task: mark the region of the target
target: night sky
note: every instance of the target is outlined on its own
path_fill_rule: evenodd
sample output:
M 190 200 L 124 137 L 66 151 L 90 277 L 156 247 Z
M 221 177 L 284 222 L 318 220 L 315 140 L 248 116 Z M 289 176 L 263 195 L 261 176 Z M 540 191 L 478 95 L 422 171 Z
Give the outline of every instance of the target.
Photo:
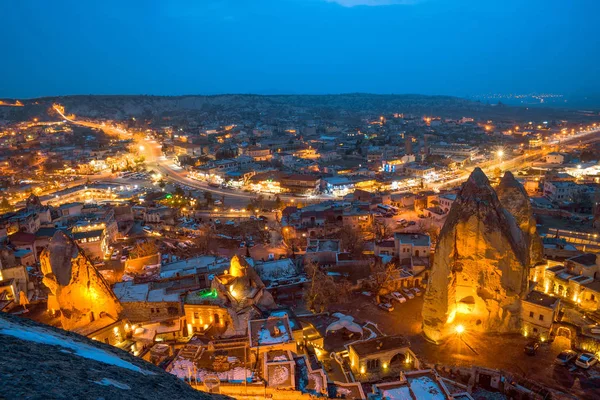
M 194 0 L 94 1 L 0 0 L 0 97 L 24 98 L 51 95 L 80 94 L 146 94 L 165 95 L 230 93 L 289 94 L 359 92 L 445 94 L 461 96 L 488 93 L 531 93 L 594 94 L 600 92 L 600 0 Z

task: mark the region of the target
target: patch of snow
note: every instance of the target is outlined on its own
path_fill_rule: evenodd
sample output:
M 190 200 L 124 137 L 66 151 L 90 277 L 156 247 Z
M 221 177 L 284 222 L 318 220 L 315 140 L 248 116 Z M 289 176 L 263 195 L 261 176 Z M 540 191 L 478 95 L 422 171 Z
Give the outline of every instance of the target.
M 56 346 L 60 346 L 75 355 L 118 367 L 127 369 L 147 375 L 154 375 L 154 373 L 143 369 L 131 363 L 124 360 L 112 353 L 82 342 L 76 341 L 70 338 L 62 337 L 55 333 L 46 329 L 35 327 L 30 327 L 26 329 L 21 326 L 5 320 L 0 320 L 0 334 L 15 337 L 19 339 L 37 343 Z
M 445 396 L 442 391 L 439 385 L 434 381 L 430 378 L 426 376 L 410 379 L 409 382 L 411 388 L 417 399 L 440 400 L 444 400 Z
M 128 385 L 108 378 L 104 378 L 99 381 L 95 381 L 94 383 L 104 386 L 113 386 L 123 390 L 129 390 L 132 388 Z
M 315 392 L 319 393 L 323 391 L 323 377 L 321 374 L 317 373 L 312 373 L 308 375 L 309 381 L 311 384 L 312 382 L 313 389 Z
M 278 322 L 277 325 L 280 331 L 280 335 L 273 337 L 268 329 L 264 328 L 259 331 L 258 342 L 259 345 L 273 344 L 284 343 L 290 341 L 290 336 L 283 322 Z
M 269 385 L 277 386 L 284 384 L 288 381 L 290 376 L 290 372 L 288 367 L 283 365 L 276 365 L 273 369 L 269 374 Z
M 326 328 L 326 333 L 330 331 L 336 331 L 345 328 L 350 331 L 363 335 L 363 329 L 360 325 L 355 322 L 353 316 L 348 316 L 344 314 L 336 312 L 337 313 L 331 314 L 339 319 L 331 324 Z
M 219 380 L 227 382 L 238 381 L 242 382 L 246 379 L 252 378 L 253 372 L 250 370 L 243 367 L 236 367 L 227 371 L 217 372 L 197 368 L 193 361 L 183 358 L 178 358 L 171 365 L 169 372 L 181 379 L 191 378 L 192 380 L 196 379 L 200 382 L 204 380 L 207 376 L 217 376 Z
M 283 355 L 278 355 L 280 356 L 275 356 L 273 359 L 274 362 L 279 361 L 288 361 L 287 357 Z
M 287 312 L 285 311 L 275 311 L 270 314 L 271 317 L 280 317 L 282 318 L 287 316 L 291 328 L 294 329 L 295 327 L 295 323 L 293 320 L 289 319 L 289 316 Z
M 388 400 L 411 400 L 413 399 L 410 393 L 410 390 L 408 386 L 403 386 L 398 388 L 383 390 L 382 397 Z M 428 399 L 431 397 L 425 397 L 423 399 Z M 420 397 L 416 397 L 417 399 L 421 399 Z

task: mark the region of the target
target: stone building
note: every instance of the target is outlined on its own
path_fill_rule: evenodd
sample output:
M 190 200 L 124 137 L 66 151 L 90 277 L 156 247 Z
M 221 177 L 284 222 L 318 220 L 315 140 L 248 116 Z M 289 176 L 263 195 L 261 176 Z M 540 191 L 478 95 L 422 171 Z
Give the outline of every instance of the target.
M 543 341 L 548 340 L 552 331 L 554 321 L 556 320 L 560 304 L 560 299 L 556 297 L 548 295 L 538 291 L 532 291 L 523 299 L 521 311 L 522 329 L 523 335 L 527 336 L 538 337 Z
M 419 368 L 419 362 L 416 356 L 410 349 L 410 342 L 403 336 L 398 335 L 394 336 L 385 336 L 363 341 L 358 341 L 347 346 L 351 369 L 355 376 L 359 377 L 361 381 L 366 380 L 370 381 L 392 375 L 396 376 L 402 371 Z

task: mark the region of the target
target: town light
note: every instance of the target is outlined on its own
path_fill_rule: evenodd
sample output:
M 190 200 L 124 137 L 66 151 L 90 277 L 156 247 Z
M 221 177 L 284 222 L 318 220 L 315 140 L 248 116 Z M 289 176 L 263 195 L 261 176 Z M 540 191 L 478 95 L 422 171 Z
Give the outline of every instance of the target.
M 498 153 L 496 153 L 499 158 L 502 158 L 504 155 L 504 151 L 501 149 L 496 152 Z
M 145 149 L 143 145 L 140 145 L 139 148 L 140 151 L 144 151 L 144 149 Z
M 455 328 L 456 333 L 459 335 L 463 333 L 464 333 L 465 329 L 463 325 L 457 325 Z

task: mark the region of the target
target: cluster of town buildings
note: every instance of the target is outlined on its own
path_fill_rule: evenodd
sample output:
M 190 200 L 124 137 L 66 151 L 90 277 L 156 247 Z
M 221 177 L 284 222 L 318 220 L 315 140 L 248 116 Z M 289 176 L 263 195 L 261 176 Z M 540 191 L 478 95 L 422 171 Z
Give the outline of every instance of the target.
M 298 312 L 281 300 L 299 300 L 311 281 L 304 268 L 311 263 L 336 280 L 350 279 L 354 292 L 377 289 L 376 299 L 404 289 L 427 290 L 438 238 L 457 201 L 459 183 L 444 187 L 443 182 L 459 178 L 467 166 L 502 164 L 502 160 L 551 147 L 541 160 L 521 169 L 517 177 L 530 197 L 533 215 L 573 221 L 573 229 L 545 229 L 542 235 L 544 261 L 531 267 L 532 290 L 522 297 L 518 326 L 521 333 L 544 341 L 566 334 L 583 350 L 600 351 L 600 336 L 587 326 L 577 329 L 562 317 L 565 306 L 600 323 L 600 239 L 594 231 L 577 229 L 575 223 L 600 224 L 600 163 L 583 160 L 581 152 L 555 148 L 557 138 L 587 127 L 557 122 L 519 126 L 468 119 L 447 119 L 396 114 L 362 120 L 360 127 L 306 120 L 269 123 L 190 124 L 186 128 L 157 126 L 137 132 L 162 144 L 162 157 L 171 160 L 188 177 L 212 186 L 250 192 L 299 196 L 304 204 L 286 202 L 274 213 L 276 223 L 259 227 L 278 234 L 287 254 L 279 259 L 236 255 L 179 253 L 180 258 L 164 257 L 164 246 L 140 257 L 114 251 L 121 241 L 163 240 L 165 231 L 179 235 L 167 247 L 186 237 L 209 235 L 225 240 L 249 240 L 221 234 L 214 218 L 201 219 L 171 201 L 164 188 L 149 189 L 116 182 L 121 172 L 145 168 L 141 150 L 130 140 L 112 139 L 100 148 L 95 136 L 79 138 L 88 144 L 74 147 L 73 128 L 67 123 L 28 122 L 1 127 L 0 144 L 11 150 L 0 156 L 0 169 L 6 177 L 2 198 L 9 201 L 0 217 L 0 310 L 11 312 L 41 304 L 45 320 L 99 341 L 114 345 L 161 366 L 200 390 L 231 395 L 292 393 L 296 396 L 322 396 L 363 399 L 410 398 L 469 399 L 481 375 L 489 377 L 491 388 L 508 392 L 524 388 L 495 371 L 472 368 L 465 379 L 455 381 L 420 360 L 404 336 L 384 334 L 375 324 L 341 313 Z M 396 272 L 382 285 L 376 286 L 371 271 L 390 262 Z M 40 174 L 19 180 L 14 175 L 26 168 L 52 168 L 47 180 Z M 79 175 L 70 185 L 52 183 L 62 174 Z M 151 180 L 152 172 L 133 172 L 139 181 Z M 111 175 L 95 182 L 84 176 Z M 206 210 L 195 210 L 210 214 L 213 207 L 206 198 Z M 125 130 L 125 124 L 103 123 Z

